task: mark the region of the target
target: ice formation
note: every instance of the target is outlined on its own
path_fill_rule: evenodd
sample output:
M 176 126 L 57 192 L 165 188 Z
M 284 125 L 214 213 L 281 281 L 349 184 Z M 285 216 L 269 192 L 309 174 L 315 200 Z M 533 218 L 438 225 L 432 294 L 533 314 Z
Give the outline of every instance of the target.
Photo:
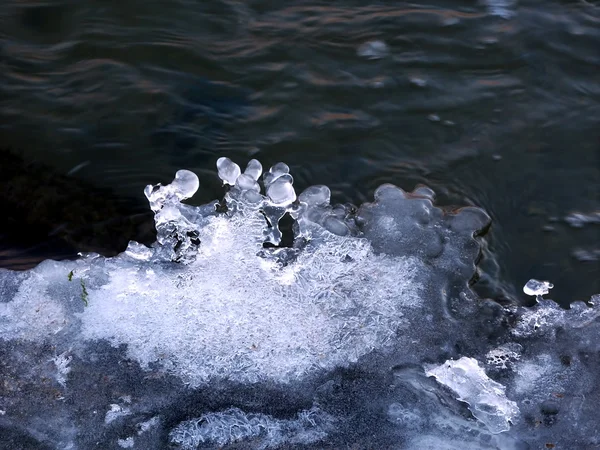
M 568 311 L 542 298 L 553 285 L 532 279 L 523 291 L 539 299 L 531 309 L 477 298 L 468 286 L 477 279 L 475 264 L 481 253 L 478 237 L 489 225 L 489 217 L 479 208 L 442 209 L 434 205 L 434 193 L 423 185 L 408 193 L 390 184 L 376 189 L 373 202 L 361 205 L 331 205 L 331 191 L 325 186 L 312 186 L 297 195 L 289 167 L 281 162 L 264 171 L 259 161 L 251 160 L 243 171 L 231 159 L 219 158 L 216 169 L 227 190 L 223 198 L 198 207 L 181 203 L 198 191 L 201 182 L 194 173 L 181 169 L 171 184 L 148 186 L 144 191 L 154 214 L 158 240 L 151 248 L 132 241 L 124 253 L 111 259 L 90 253 L 74 261 L 46 261 L 28 272 L 0 271 L 0 347 L 3 382 L 0 386 L 0 434 L 4 447 L 41 449 L 134 448 L 341 448 L 351 443 L 359 447 L 415 449 L 460 448 L 519 449 L 549 444 L 570 448 L 584 448 L 600 444 L 600 433 L 593 415 L 600 398 L 600 314 L 598 308 L 575 302 Z
M 536 299 L 540 300 L 542 296 L 548 294 L 550 290 L 554 287 L 553 284 L 547 281 L 541 281 L 534 279 L 530 279 L 523 288 L 523 292 L 528 295 L 532 296 L 536 296 Z
M 55 364 L 57 372 L 56 377 L 57 382 L 62 386 L 66 387 L 67 376 L 71 370 L 68 364 L 72 361 L 72 357 L 67 355 L 68 352 L 64 352 L 52 358 L 52 362 Z
M 186 450 L 193 450 L 206 443 L 215 444 L 219 446 L 251 439 L 258 448 L 278 448 L 285 444 L 309 444 L 320 441 L 326 436 L 334 421 L 331 416 L 314 407 L 309 410 L 301 411 L 294 419 L 276 419 L 264 414 L 247 414 L 237 408 L 233 408 L 220 412 L 206 414 L 197 419 L 189 420 L 178 425 L 170 434 L 171 443 L 175 444 Z
M 515 402 L 507 399 L 505 393 L 505 387 L 489 378 L 476 359 L 463 357 L 455 361 L 448 361 L 441 365 L 427 370 L 426 375 L 435 377 L 439 383 L 446 386 L 456 393 L 458 399 L 467 403 L 473 415 L 488 427 L 493 434 L 509 430 L 510 424 L 519 414 L 519 410 Z

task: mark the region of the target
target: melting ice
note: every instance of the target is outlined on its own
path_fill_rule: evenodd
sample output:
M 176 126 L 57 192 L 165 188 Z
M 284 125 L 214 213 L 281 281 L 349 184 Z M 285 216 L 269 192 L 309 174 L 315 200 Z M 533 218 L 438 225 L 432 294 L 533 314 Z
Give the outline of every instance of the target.
M 373 202 L 359 206 L 330 204 L 331 194 L 327 186 L 312 186 L 297 196 L 289 166 L 281 162 L 266 170 L 254 159 L 243 169 L 227 158 L 219 158 L 216 169 L 227 190 L 223 198 L 196 208 L 182 203 L 200 188 L 200 179 L 190 171 L 180 170 L 171 184 L 148 186 L 144 192 L 156 217 L 157 241 L 151 248 L 132 241 L 124 253 L 112 259 L 89 253 L 76 261 L 47 261 L 27 272 L 0 271 L 0 346 L 4 384 L 0 388 L 0 434 L 4 448 L 129 448 L 150 449 L 340 447 L 353 443 L 362 448 L 535 448 L 548 444 L 570 448 L 598 445 L 600 437 L 593 415 L 598 400 L 599 329 L 597 309 L 577 302 L 567 311 L 542 298 L 553 285 L 531 279 L 524 292 L 539 297 L 535 308 L 504 306 L 475 296 L 468 286 L 475 280 L 480 248 L 477 236 L 489 227 L 489 217 L 479 208 L 442 209 L 434 205 L 434 193 L 423 185 L 408 193 L 390 184 L 376 190 Z M 293 220 L 292 230 L 279 229 L 284 216 Z M 293 239 L 283 239 L 283 233 L 293 233 Z

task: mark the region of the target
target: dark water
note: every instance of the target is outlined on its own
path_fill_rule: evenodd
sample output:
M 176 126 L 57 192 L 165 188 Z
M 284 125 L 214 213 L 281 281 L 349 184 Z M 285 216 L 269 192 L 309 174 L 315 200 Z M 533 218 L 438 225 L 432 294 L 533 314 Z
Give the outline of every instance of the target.
M 3 222 L 0 226 L 0 267 L 27 268 L 41 259 L 69 257 L 81 250 L 112 254 L 123 249 L 129 239 L 152 241 L 151 221 L 142 192 L 145 184 L 170 181 L 176 169 L 187 168 L 200 174 L 202 186 L 196 204 L 222 195 L 214 167 L 217 157 L 228 156 L 240 164 L 257 157 L 266 166 L 281 160 L 290 165 L 298 192 L 311 184 L 328 184 L 336 202 L 369 202 L 376 187 L 387 181 L 410 190 L 420 182 L 436 190 L 440 205 L 480 205 L 493 217 L 478 290 L 499 300 L 524 302 L 521 286 L 530 278 L 550 279 L 555 285 L 554 296 L 565 304 L 600 292 L 600 224 L 572 227 L 563 218 L 574 212 L 589 214 L 600 209 L 600 5 L 591 1 L 531 1 L 509 2 L 439 1 L 432 3 L 333 1 L 92 1 L 45 2 L 5 0 L 0 8 L 0 123 Z M 377 40 L 386 44 L 376 59 L 364 54 L 365 44 Z

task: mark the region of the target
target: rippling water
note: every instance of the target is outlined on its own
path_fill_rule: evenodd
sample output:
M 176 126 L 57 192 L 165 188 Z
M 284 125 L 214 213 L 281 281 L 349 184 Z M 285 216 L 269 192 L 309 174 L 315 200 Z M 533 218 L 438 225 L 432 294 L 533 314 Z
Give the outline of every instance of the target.
M 0 143 L 22 155 L 23 162 L 38 161 L 49 170 L 92 187 L 112 188 L 108 209 L 62 196 L 42 206 L 35 196 L 16 198 L 6 191 L 2 200 L 26 212 L 30 235 L 42 221 L 36 246 L 21 244 L 23 228 L 0 225 L 2 267 L 25 267 L 46 256 L 65 257 L 80 249 L 116 252 L 124 243 L 89 244 L 110 223 L 144 212 L 143 185 L 170 180 L 177 169 L 186 168 L 200 174 L 203 190 L 197 204 L 219 196 L 222 190 L 213 169 L 216 158 L 226 155 L 242 164 L 256 156 L 267 166 L 281 159 L 291 166 L 298 191 L 311 184 L 328 184 L 336 202 L 367 202 L 378 185 L 387 181 L 408 189 L 421 182 L 437 191 L 441 204 L 473 204 L 485 208 L 494 219 L 479 285 L 482 294 L 520 302 L 520 287 L 531 277 L 553 280 L 555 297 L 567 301 L 587 298 L 600 290 L 599 224 L 572 227 L 563 219 L 573 211 L 589 214 L 600 209 L 600 5 L 590 1 L 439 1 L 422 5 L 397 2 L 316 1 L 91 1 L 44 2 L 5 0 L 0 9 Z M 65 228 L 61 238 L 69 243 L 68 248 L 39 250 Z M 73 203 L 73 217 L 48 218 L 51 210 L 59 208 Z M 28 187 L 28 172 L 17 169 L 6 176 Z M 124 227 L 123 238 L 143 240 L 139 227 Z M 128 210 L 113 207 L 126 199 L 136 199 Z M 72 222 L 96 225 L 71 233 Z

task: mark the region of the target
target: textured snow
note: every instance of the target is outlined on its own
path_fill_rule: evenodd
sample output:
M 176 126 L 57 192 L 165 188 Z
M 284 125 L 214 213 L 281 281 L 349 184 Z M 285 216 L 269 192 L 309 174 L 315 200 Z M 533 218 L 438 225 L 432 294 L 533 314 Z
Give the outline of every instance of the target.
M 127 407 L 122 406 L 117 404 L 111 404 L 110 407 L 105 416 L 105 424 L 107 425 L 120 418 L 131 414 L 131 410 Z
M 135 442 L 133 437 L 128 437 L 124 439 L 118 439 L 117 441 L 118 445 L 122 448 L 134 448 Z
M 261 221 L 241 216 L 238 221 L 220 217 L 211 218 L 200 235 L 203 243 L 195 262 L 182 269 L 159 271 L 152 267 L 125 267 L 110 272 L 108 281 L 99 290 L 90 290 L 89 305 L 82 314 L 82 338 L 87 339 L 107 339 L 115 345 L 127 344 L 129 355 L 145 367 L 155 362 L 194 385 L 219 376 L 245 381 L 256 381 L 263 378 L 285 381 L 296 379 L 319 368 L 330 368 L 356 360 L 373 349 L 385 346 L 405 321 L 405 311 L 420 306 L 420 283 L 416 279 L 423 266 L 418 260 L 374 255 L 366 241 L 353 241 L 331 236 L 332 246 L 318 246 L 300 255 L 293 265 L 279 268 L 277 262 L 255 256 L 261 249 L 260 242 L 247 243 L 247 236 L 254 234 L 253 226 L 263 225 Z M 339 264 L 347 255 L 352 261 Z
M 57 382 L 64 387 L 66 387 L 67 377 L 71 370 L 69 366 L 73 356 L 68 355 L 68 352 L 64 352 L 52 358 L 52 361 L 56 367 L 57 372 L 56 377 Z
M 220 412 L 205 414 L 199 418 L 181 423 L 170 433 L 170 441 L 184 450 L 193 450 L 206 443 L 216 444 L 220 446 L 245 440 L 253 440 L 256 448 L 279 448 L 284 444 L 308 444 L 319 441 L 326 436 L 334 421 L 333 417 L 314 407 L 309 410 L 302 411 L 293 419 L 276 419 L 264 414 L 246 413 L 236 407 Z

